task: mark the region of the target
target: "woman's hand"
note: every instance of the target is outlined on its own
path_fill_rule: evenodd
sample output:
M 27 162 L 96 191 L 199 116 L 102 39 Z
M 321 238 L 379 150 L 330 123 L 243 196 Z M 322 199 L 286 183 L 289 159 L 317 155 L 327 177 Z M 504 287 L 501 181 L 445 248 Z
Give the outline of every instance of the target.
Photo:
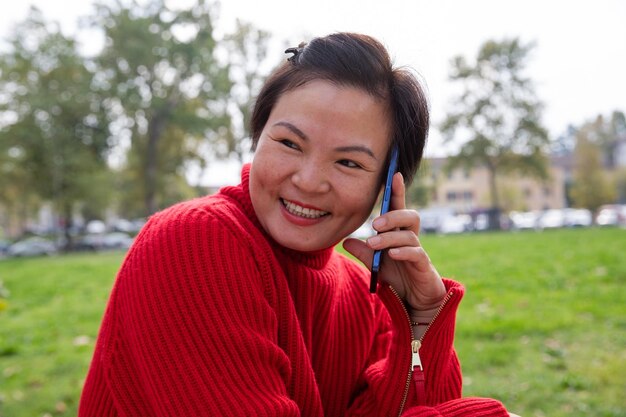
M 373 220 L 373 226 L 380 234 L 369 238 L 366 242 L 351 238 L 345 240 L 343 247 L 370 268 L 374 250 L 380 249 L 385 250 L 379 274 L 381 278 L 390 284 L 396 291 L 401 298 L 405 300 L 410 308 L 420 311 L 436 308 L 441 304 L 446 294 L 446 290 L 439 274 L 431 262 L 427 254 L 420 244 L 418 236 L 420 225 L 420 220 L 417 212 L 406 208 L 404 183 L 401 173 L 396 173 L 393 178 L 391 202 L 391 211 Z

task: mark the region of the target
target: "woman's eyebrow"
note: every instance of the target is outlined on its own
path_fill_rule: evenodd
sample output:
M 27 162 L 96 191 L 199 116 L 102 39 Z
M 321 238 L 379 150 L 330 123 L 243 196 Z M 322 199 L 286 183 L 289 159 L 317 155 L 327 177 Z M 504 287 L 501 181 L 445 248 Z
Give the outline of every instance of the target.
M 278 121 L 280 122 L 276 122 L 273 126 L 282 126 L 290 130 L 295 134 L 299 136 L 300 138 L 304 140 L 309 140 L 308 136 L 297 127 L 291 123 L 284 121 Z
M 371 149 L 363 145 L 349 145 L 335 148 L 334 150 L 340 152 L 359 152 L 364 153 L 376 160 L 376 157 Z M 291 131 L 302 139 L 308 142 L 309 137 L 301 130 L 297 127 L 291 123 L 286 121 L 279 121 L 272 126 L 281 126 L 286 128 Z
M 377 159 L 371 149 L 365 146 L 361 145 L 350 145 L 352 146 L 347 146 L 339 147 L 335 148 L 336 151 L 343 152 L 361 152 L 366 154 L 376 160 Z

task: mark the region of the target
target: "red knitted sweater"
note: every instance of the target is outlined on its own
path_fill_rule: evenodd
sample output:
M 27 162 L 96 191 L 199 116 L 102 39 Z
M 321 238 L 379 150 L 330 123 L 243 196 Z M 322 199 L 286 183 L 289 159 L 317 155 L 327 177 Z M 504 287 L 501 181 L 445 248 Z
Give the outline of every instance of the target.
M 411 326 L 404 306 L 389 287 L 382 285 L 377 295 L 368 293 L 368 271 L 331 249 L 305 254 L 280 247 L 263 232 L 253 210 L 248 192 L 248 169 L 244 169 L 240 186 L 224 188 L 216 195 L 182 203 L 153 216 L 136 239 L 120 270 L 105 313 L 96 348 L 80 402 L 79 416 L 350 416 L 508 416 L 502 405 L 493 399 L 461 398 L 461 371 L 452 346 L 456 308 L 463 294 L 463 287 L 447 279 L 448 301 L 424 336 L 419 353 L 425 374 L 425 395 L 418 399 L 411 378 Z

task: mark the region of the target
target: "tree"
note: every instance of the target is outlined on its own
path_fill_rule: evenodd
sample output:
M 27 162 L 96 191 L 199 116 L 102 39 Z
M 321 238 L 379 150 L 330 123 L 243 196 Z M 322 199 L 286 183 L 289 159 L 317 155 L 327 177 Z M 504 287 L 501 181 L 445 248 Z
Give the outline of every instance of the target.
M 499 41 L 487 41 L 480 48 L 476 61 L 470 65 L 462 56 L 453 58 L 450 80 L 460 85 L 460 95 L 455 98 L 441 127 L 445 142 L 456 142 L 460 144 L 458 153 L 450 158 L 448 168 L 463 167 L 467 169 L 482 165 L 488 170 L 491 201 L 495 220 L 501 207 L 497 184 L 497 177 L 514 172 L 543 178 L 547 177 L 547 160 L 544 150 L 548 143 L 548 135 L 540 120 L 542 105 L 537 98 L 531 80 L 523 75 L 532 44 L 524 45 L 517 39 Z
M 601 146 L 597 142 L 599 137 L 597 129 L 599 127 L 597 121 L 594 123 L 587 124 L 580 129 L 576 136 L 576 147 L 574 153 L 574 163 L 573 184 L 570 190 L 570 197 L 574 206 L 586 208 L 595 213 L 600 206 L 604 204 L 613 202 L 616 197 L 616 190 L 608 174 L 604 169 Z
M 602 115 L 598 115 L 593 125 L 592 134 L 594 136 L 593 140 L 601 147 L 603 163 L 608 170 L 613 170 L 618 167 L 617 156 L 617 149 L 621 142 L 626 141 L 626 117 L 622 111 L 614 111 L 611 115 L 610 119 L 606 120 Z
M 228 155 L 234 154 L 242 164 L 245 154 L 250 151 L 251 140 L 249 128 L 254 98 L 260 90 L 267 73 L 262 70 L 266 56 L 268 43 L 270 36 L 268 32 L 254 28 L 250 23 L 246 23 L 237 19 L 235 32 L 227 36 L 224 43 L 228 51 L 230 72 L 231 77 L 235 82 L 230 99 L 234 104 L 234 112 L 236 113 L 232 119 L 234 123 L 228 135 L 224 137 L 226 144 L 226 151 Z
M 96 13 L 92 20 L 94 25 L 104 28 L 105 48 L 97 58 L 100 90 L 109 97 L 106 102 L 110 117 L 120 137 L 126 137 L 131 143 L 125 169 L 137 181 L 125 184 L 129 196 L 141 196 L 144 214 L 149 215 L 168 203 L 168 185 L 185 183 L 184 178 L 185 165 L 194 161 L 202 163 L 201 149 L 206 138 L 215 138 L 220 127 L 230 126 L 227 96 L 231 88 L 227 65 L 222 65 L 216 57 L 216 41 L 214 37 L 213 7 L 201 0 L 187 10 L 174 10 L 167 7 L 163 0 L 153 0 L 141 5 L 118 0 L 115 4 L 100 3 L 96 7 Z
M 9 176 L 3 180 L 11 182 L 11 186 L 2 192 L 4 198 L 16 198 L 18 203 L 24 201 L 32 202 L 35 195 L 42 200 L 52 201 L 63 225 L 68 245 L 71 241 L 70 231 L 74 211 L 79 203 L 99 205 L 107 196 L 107 157 L 109 133 L 105 123 L 100 98 L 91 88 L 94 74 L 88 69 L 88 65 L 78 53 L 75 42 L 61 33 L 57 26 L 46 22 L 39 10 L 32 8 L 26 21 L 18 26 L 9 40 L 10 50 L 0 56 L 0 89 L 3 93 L 0 99 L 0 112 L 5 123 L 0 130 L 0 150 L 3 154 L 0 160 Z
M 406 193 L 408 205 L 418 207 L 426 207 L 431 199 L 436 187 L 436 185 L 432 179 L 432 172 L 429 160 L 424 158 L 421 163 L 420 168 L 417 174 L 414 178 L 414 180 L 408 188 Z
M 570 191 L 570 197 L 574 205 L 596 211 L 601 205 L 615 202 L 623 196 L 624 172 L 619 170 L 616 151 L 621 142 L 626 141 L 626 120 L 623 113 L 615 110 L 608 119 L 599 114 L 594 121 L 585 123 L 576 133 L 576 146 L 574 152 L 574 163 L 573 184 Z
M 22 150 L 9 142 L 0 128 L 0 237 L 3 237 L 2 229 L 10 238 L 20 234 L 26 228 L 28 220 L 40 206 L 41 199 L 30 185 L 32 179 L 25 167 L 24 159 L 26 155 Z

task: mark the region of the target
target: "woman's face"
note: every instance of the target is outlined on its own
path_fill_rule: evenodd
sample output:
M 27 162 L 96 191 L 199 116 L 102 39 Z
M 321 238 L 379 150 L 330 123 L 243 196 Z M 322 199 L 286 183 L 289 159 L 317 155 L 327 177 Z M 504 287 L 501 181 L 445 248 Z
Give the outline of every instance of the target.
M 390 120 L 384 104 L 364 91 L 353 87 L 339 86 L 327 81 L 316 80 L 283 94 L 276 103 L 260 136 L 250 174 L 250 195 L 255 212 L 264 230 L 282 246 L 301 251 L 312 251 L 327 248 L 334 245 L 358 228 L 370 214 L 379 191 L 379 181 L 390 142 Z

